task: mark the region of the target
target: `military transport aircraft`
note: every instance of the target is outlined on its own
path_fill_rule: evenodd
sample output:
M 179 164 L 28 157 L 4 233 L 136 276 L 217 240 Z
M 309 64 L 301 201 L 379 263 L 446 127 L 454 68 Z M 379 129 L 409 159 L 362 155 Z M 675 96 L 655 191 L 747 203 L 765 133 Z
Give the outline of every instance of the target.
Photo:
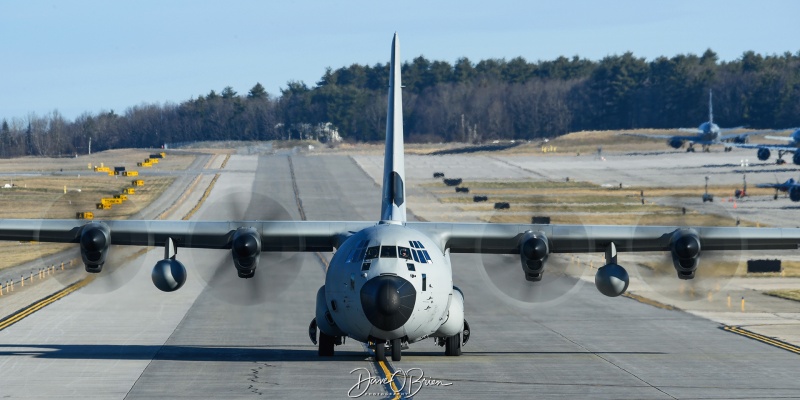
M 697 128 L 678 128 L 678 130 L 689 133 L 693 133 L 693 135 L 662 135 L 652 134 L 630 133 L 624 135 L 651 138 L 666 139 L 669 146 L 675 149 L 679 149 L 688 141 L 687 152 L 695 152 L 694 145 L 697 144 L 701 145 L 704 152 L 709 152 L 710 145 L 725 145 L 726 152 L 731 150 L 734 143 L 737 148 L 741 144 L 747 143 L 748 136 L 759 132 L 749 132 L 743 133 L 722 135 L 723 132 L 743 129 L 743 127 L 729 128 L 721 128 L 713 122 L 713 102 L 712 91 L 709 89 L 709 120 L 703 123 Z
M 782 157 L 787 153 L 794 153 L 792 160 L 795 165 L 800 165 L 800 152 L 797 151 L 800 147 L 800 128 L 785 129 L 795 131 L 789 136 L 765 136 L 766 139 L 784 141 L 788 144 L 737 144 L 737 147 L 742 148 L 757 149 L 757 156 L 759 160 L 764 161 L 768 160 L 771 154 L 771 150 L 777 151 L 778 155 L 777 164 L 784 164 L 785 162 Z M 778 132 L 782 130 L 776 130 L 772 132 Z
M 757 184 L 756 187 L 761 188 L 771 188 L 775 189 L 774 199 L 777 200 L 778 196 L 778 192 L 787 193 L 792 201 L 796 202 L 800 201 L 800 185 L 793 178 L 789 178 L 788 180 L 783 183 L 767 184 Z
M 310 325 L 311 340 L 317 343 L 319 356 L 333 356 L 335 347 L 347 337 L 371 345 L 377 359 L 384 361 L 389 350 L 393 360 L 401 359 L 401 347 L 433 337 L 449 356 L 458 356 L 469 336 L 469 326 L 465 319 L 464 294 L 453 285 L 453 273 L 459 271 L 459 265 L 451 265 L 450 254 L 458 253 L 518 254 L 522 275 L 533 285 L 542 278 L 548 256 L 553 253 L 605 253 L 605 265 L 598 269 L 595 279 L 596 288 L 605 296 L 619 296 L 627 290 L 629 275 L 618 262 L 618 252 L 669 251 L 678 279 L 693 279 L 702 253 L 710 251 L 797 249 L 800 244 L 800 229 L 719 227 L 555 225 L 415 222 L 406 222 L 406 201 L 399 42 L 396 33 L 392 43 L 381 211 L 379 221 L 366 222 L 296 221 L 152 221 L 118 220 L 83 222 L 75 220 L 0 220 L 0 239 L 78 243 L 86 271 L 93 273 L 101 272 L 111 245 L 164 246 L 166 255 L 152 270 L 152 280 L 159 289 L 168 292 L 178 290 L 186 280 L 186 268 L 176 258 L 178 247 L 230 250 L 237 275 L 245 279 L 255 276 L 261 252 L 291 251 L 300 252 L 335 251 L 327 269 L 324 283 L 317 292 L 315 316 Z

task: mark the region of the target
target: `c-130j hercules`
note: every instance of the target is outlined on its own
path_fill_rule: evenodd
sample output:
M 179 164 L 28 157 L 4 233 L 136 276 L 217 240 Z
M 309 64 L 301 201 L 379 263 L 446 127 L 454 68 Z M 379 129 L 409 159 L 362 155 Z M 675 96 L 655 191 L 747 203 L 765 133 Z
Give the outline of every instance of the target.
M 470 330 L 465 318 L 463 292 L 452 285 L 454 269 L 449 255 L 456 253 L 510 254 L 519 256 L 521 272 L 530 285 L 541 285 L 548 255 L 555 253 L 605 253 L 605 265 L 598 269 L 595 278 L 596 288 L 606 296 L 618 296 L 627 291 L 629 276 L 618 260 L 618 252 L 667 251 L 670 255 L 679 279 L 693 279 L 702 253 L 720 251 L 797 249 L 800 244 L 800 229 L 723 227 L 559 225 L 414 222 L 406 221 L 406 209 L 399 41 L 396 33 L 392 43 L 381 211 L 380 220 L 368 222 L 292 221 L 165 221 L 107 220 L 84 223 L 76 220 L 0 220 L 0 240 L 78 243 L 86 271 L 96 273 L 102 271 L 111 245 L 164 246 L 166 256 L 153 267 L 152 280 L 159 289 L 169 292 L 179 289 L 186 280 L 186 269 L 177 258 L 177 247 L 230 250 L 235 272 L 243 279 L 252 278 L 257 271 L 260 255 L 267 252 L 335 252 L 328 267 L 324 283 L 318 291 L 310 332 L 321 356 L 333 356 L 335 347 L 347 337 L 371 345 L 378 360 L 384 360 L 389 350 L 393 360 L 400 360 L 402 347 L 433 337 L 444 347 L 446 356 L 459 356 Z

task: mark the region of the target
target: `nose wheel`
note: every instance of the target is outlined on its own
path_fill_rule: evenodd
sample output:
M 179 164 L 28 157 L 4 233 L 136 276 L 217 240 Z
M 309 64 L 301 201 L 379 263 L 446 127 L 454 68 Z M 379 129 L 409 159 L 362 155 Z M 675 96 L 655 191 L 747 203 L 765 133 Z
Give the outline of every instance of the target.
M 387 342 L 375 342 L 374 346 L 375 354 L 376 361 L 386 361 L 386 351 L 388 346 L 390 353 L 392 361 L 401 361 L 402 344 L 400 338 L 397 339 L 393 339 L 389 341 L 387 347 Z
M 385 361 L 385 353 L 386 347 L 385 342 L 375 342 L 375 357 L 377 361 Z
M 401 359 L 401 351 L 402 351 L 400 339 L 394 339 L 392 340 L 391 341 L 391 355 L 392 361 L 400 361 Z

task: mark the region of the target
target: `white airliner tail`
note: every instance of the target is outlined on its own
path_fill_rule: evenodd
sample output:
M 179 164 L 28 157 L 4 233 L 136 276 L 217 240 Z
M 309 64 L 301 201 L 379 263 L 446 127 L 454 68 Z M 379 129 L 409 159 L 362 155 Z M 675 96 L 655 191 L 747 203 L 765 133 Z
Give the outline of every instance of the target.
M 385 152 L 382 196 L 381 221 L 406 222 L 404 157 L 401 70 L 400 64 L 399 41 L 397 34 L 395 33 L 392 46 L 388 100 Z
M 709 93 L 709 123 L 712 123 L 713 125 L 713 102 L 712 91 L 710 88 Z

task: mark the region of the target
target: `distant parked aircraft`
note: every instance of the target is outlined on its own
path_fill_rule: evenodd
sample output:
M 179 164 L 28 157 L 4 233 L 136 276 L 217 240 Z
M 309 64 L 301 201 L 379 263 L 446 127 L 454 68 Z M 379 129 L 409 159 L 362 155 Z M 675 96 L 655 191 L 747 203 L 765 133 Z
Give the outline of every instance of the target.
M 757 184 L 756 187 L 761 188 L 771 188 L 775 189 L 774 199 L 778 199 L 778 192 L 782 192 L 787 193 L 792 201 L 796 202 L 800 201 L 800 185 L 793 178 L 789 178 L 788 180 L 783 183 L 767 184 Z
M 748 140 L 748 136 L 759 132 L 749 132 L 723 135 L 722 133 L 730 131 L 743 129 L 743 127 L 727 128 L 721 128 L 713 122 L 713 99 L 711 90 L 709 90 L 709 120 L 699 125 L 699 128 L 678 128 L 681 132 L 693 133 L 693 135 L 663 135 L 632 133 L 625 135 L 641 137 L 661 139 L 666 139 L 668 144 L 675 149 L 680 149 L 687 141 L 689 145 L 686 152 L 695 152 L 694 145 L 697 144 L 701 145 L 704 152 L 708 152 L 711 145 L 725 145 L 725 152 L 730 151 L 732 147 L 731 143 L 740 144 L 745 144 Z M 741 147 L 736 144 L 735 147 Z
M 742 144 L 735 146 L 741 148 L 757 149 L 757 156 L 759 160 L 764 161 L 768 160 L 771 154 L 771 150 L 777 151 L 778 155 L 777 164 L 784 164 L 785 162 L 782 157 L 787 153 L 794 153 L 792 160 L 794 164 L 800 165 L 800 152 L 797 151 L 800 147 L 800 128 L 791 128 L 794 132 L 789 136 L 765 136 L 766 139 L 784 141 L 788 144 Z M 772 132 L 777 132 L 780 130 L 776 130 Z

